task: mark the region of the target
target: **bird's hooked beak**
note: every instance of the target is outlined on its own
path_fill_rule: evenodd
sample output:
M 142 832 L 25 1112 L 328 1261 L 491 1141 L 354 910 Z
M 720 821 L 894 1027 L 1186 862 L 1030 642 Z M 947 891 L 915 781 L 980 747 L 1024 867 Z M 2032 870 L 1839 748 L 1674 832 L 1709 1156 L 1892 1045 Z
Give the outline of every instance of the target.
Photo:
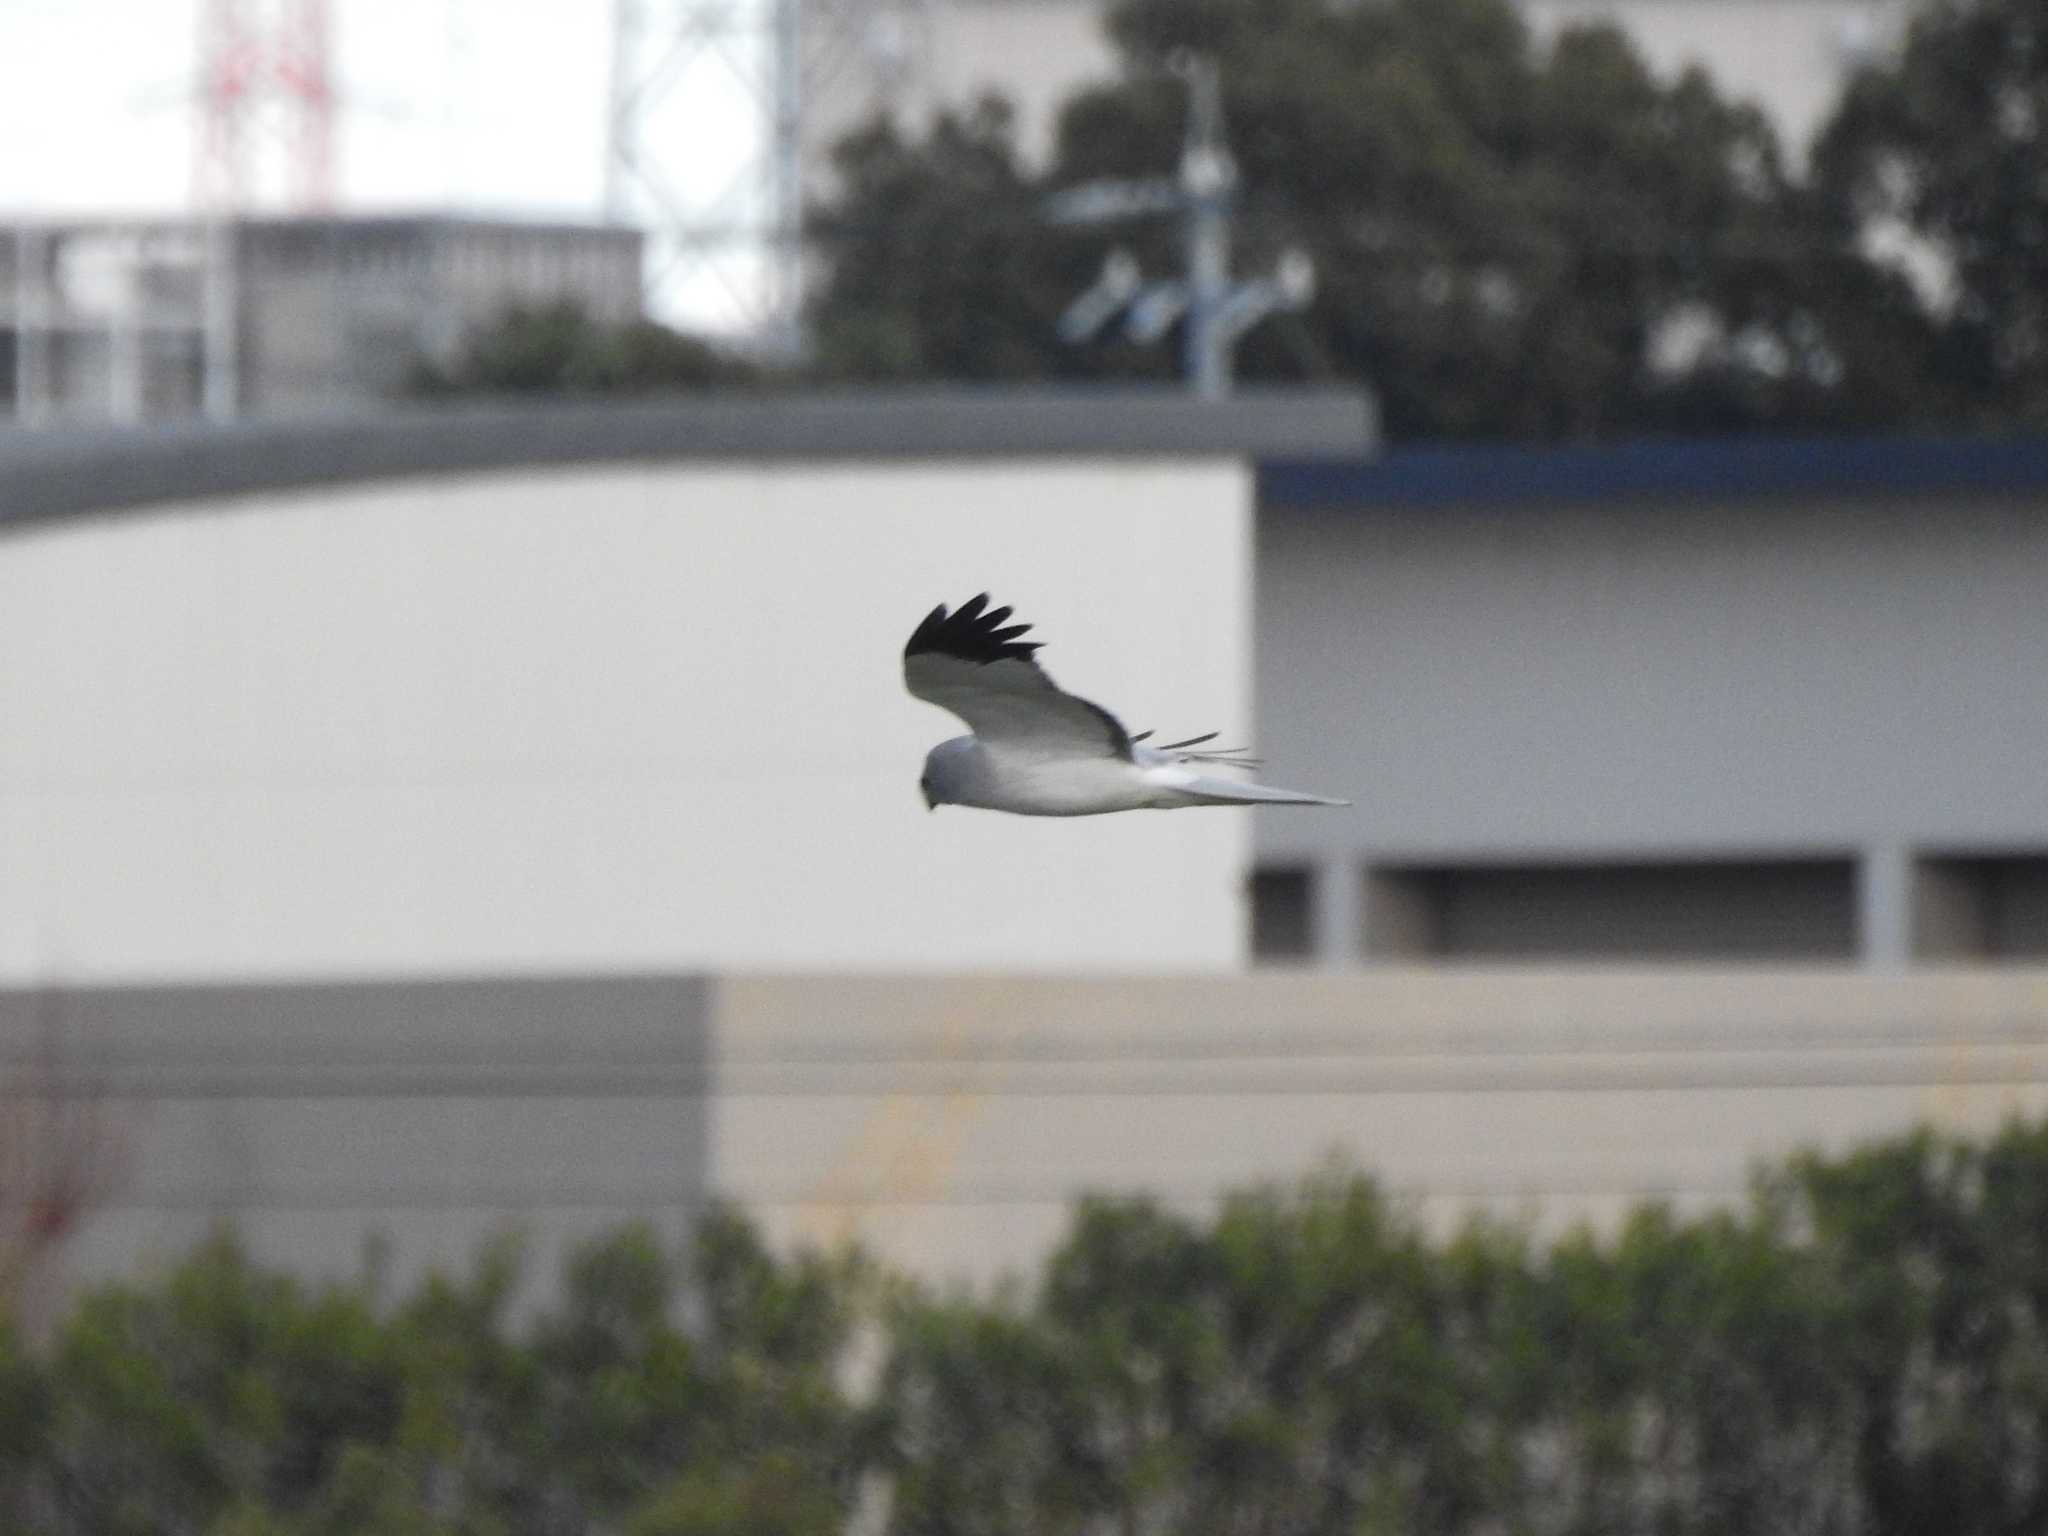
M 937 802 L 931 791 L 927 782 L 920 780 L 920 792 L 926 804 L 928 812 L 935 810 Z

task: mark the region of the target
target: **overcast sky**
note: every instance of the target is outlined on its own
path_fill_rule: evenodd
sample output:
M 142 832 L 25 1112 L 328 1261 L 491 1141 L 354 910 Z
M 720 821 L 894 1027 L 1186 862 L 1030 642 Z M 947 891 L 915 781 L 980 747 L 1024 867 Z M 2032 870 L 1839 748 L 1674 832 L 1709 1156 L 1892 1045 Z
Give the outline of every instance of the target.
M 468 212 L 593 218 L 601 213 L 611 0 L 331 0 L 335 81 L 345 100 L 336 125 L 339 205 L 367 211 L 451 206 Z M 192 180 L 199 0 L 0 0 L 0 213 L 162 211 L 186 206 Z M 663 168 L 692 195 L 708 195 L 750 159 L 745 88 L 729 68 L 708 58 L 669 95 L 678 104 L 663 125 L 677 147 Z M 275 164 L 265 186 L 276 194 Z

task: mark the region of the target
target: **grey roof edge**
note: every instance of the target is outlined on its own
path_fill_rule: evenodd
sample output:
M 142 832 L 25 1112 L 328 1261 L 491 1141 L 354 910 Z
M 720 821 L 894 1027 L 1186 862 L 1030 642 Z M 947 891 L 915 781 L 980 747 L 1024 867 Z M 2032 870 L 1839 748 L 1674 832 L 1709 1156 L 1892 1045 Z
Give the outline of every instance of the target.
M 957 390 L 866 390 L 620 402 L 557 401 L 423 406 L 347 415 L 121 429 L 20 429 L 0 434 L 0 526 L 240 495 L 327 485 L 572 465 L 690 461 L 807 461 L 1021 457 L 1218 457 L 1291 460 L 1356 459 L 1375 448 L 1376 414 L 1370 396 L 1351 390 L 1258 390 L 1210 404 L 1164 389 Z
M 716 980 L 700 973 L 498 976 L 65 985 L 31 989 L 0 984 L 0 1077 L 32 1072 L 80 1090 L 111 1092 L 140 1085 L 206 1090 L 266 1079 L 321 1091 L 354 1082 L 399 1083 L 393 1091 L 421 1091 L 403 1079 L 466 1070 L 474 1078 L 479 1064 L 511 1091 L 578 1080 L 623 1084 L 665 1068 L 686 1068 L 702 1079 L 716 999 Z M 598 1060 L 587 1050 L 593 1031 L 603 1037 Z

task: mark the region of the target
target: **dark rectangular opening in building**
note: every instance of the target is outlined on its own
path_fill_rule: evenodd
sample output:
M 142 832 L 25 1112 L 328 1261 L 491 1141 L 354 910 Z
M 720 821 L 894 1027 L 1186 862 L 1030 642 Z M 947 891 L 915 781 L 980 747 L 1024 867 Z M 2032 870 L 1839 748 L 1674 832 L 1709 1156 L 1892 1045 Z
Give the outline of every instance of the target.
M 1914 951 L 1917 958 L 2048 961 L 2048 853 L 2016 854 L 1923 857 L 1915 862 L 1913 896 Z
M 1365 925 L 1373 958 L 1635 961 L 1846 961 L 1855 957 L 1857 933 L 1855 868 L 1851 859 L 1830 859 L 1376 867 L 1368 877 Z
M 1310 958 L 1314 952 L 1313 876 L 1309 868 L 1294 866 L 1261 867 L 1253 872 L 1250 882 L 1251 950 L 1255 961 L 1290 961 Z

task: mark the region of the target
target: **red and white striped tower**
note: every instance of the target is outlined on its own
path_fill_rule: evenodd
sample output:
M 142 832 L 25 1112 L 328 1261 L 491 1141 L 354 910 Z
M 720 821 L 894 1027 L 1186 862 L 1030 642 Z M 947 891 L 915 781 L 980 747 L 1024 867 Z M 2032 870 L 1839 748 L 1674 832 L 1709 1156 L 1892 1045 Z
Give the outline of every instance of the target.
M 334 93 L 331 74 L 328 0 L 202 0 L 199 18 L 200 111 L 193 176 L 193 199 L 199 209 L 217 213 L 240 212 L 265 204 L 311 213 L 331 208 L 334 195 Z

